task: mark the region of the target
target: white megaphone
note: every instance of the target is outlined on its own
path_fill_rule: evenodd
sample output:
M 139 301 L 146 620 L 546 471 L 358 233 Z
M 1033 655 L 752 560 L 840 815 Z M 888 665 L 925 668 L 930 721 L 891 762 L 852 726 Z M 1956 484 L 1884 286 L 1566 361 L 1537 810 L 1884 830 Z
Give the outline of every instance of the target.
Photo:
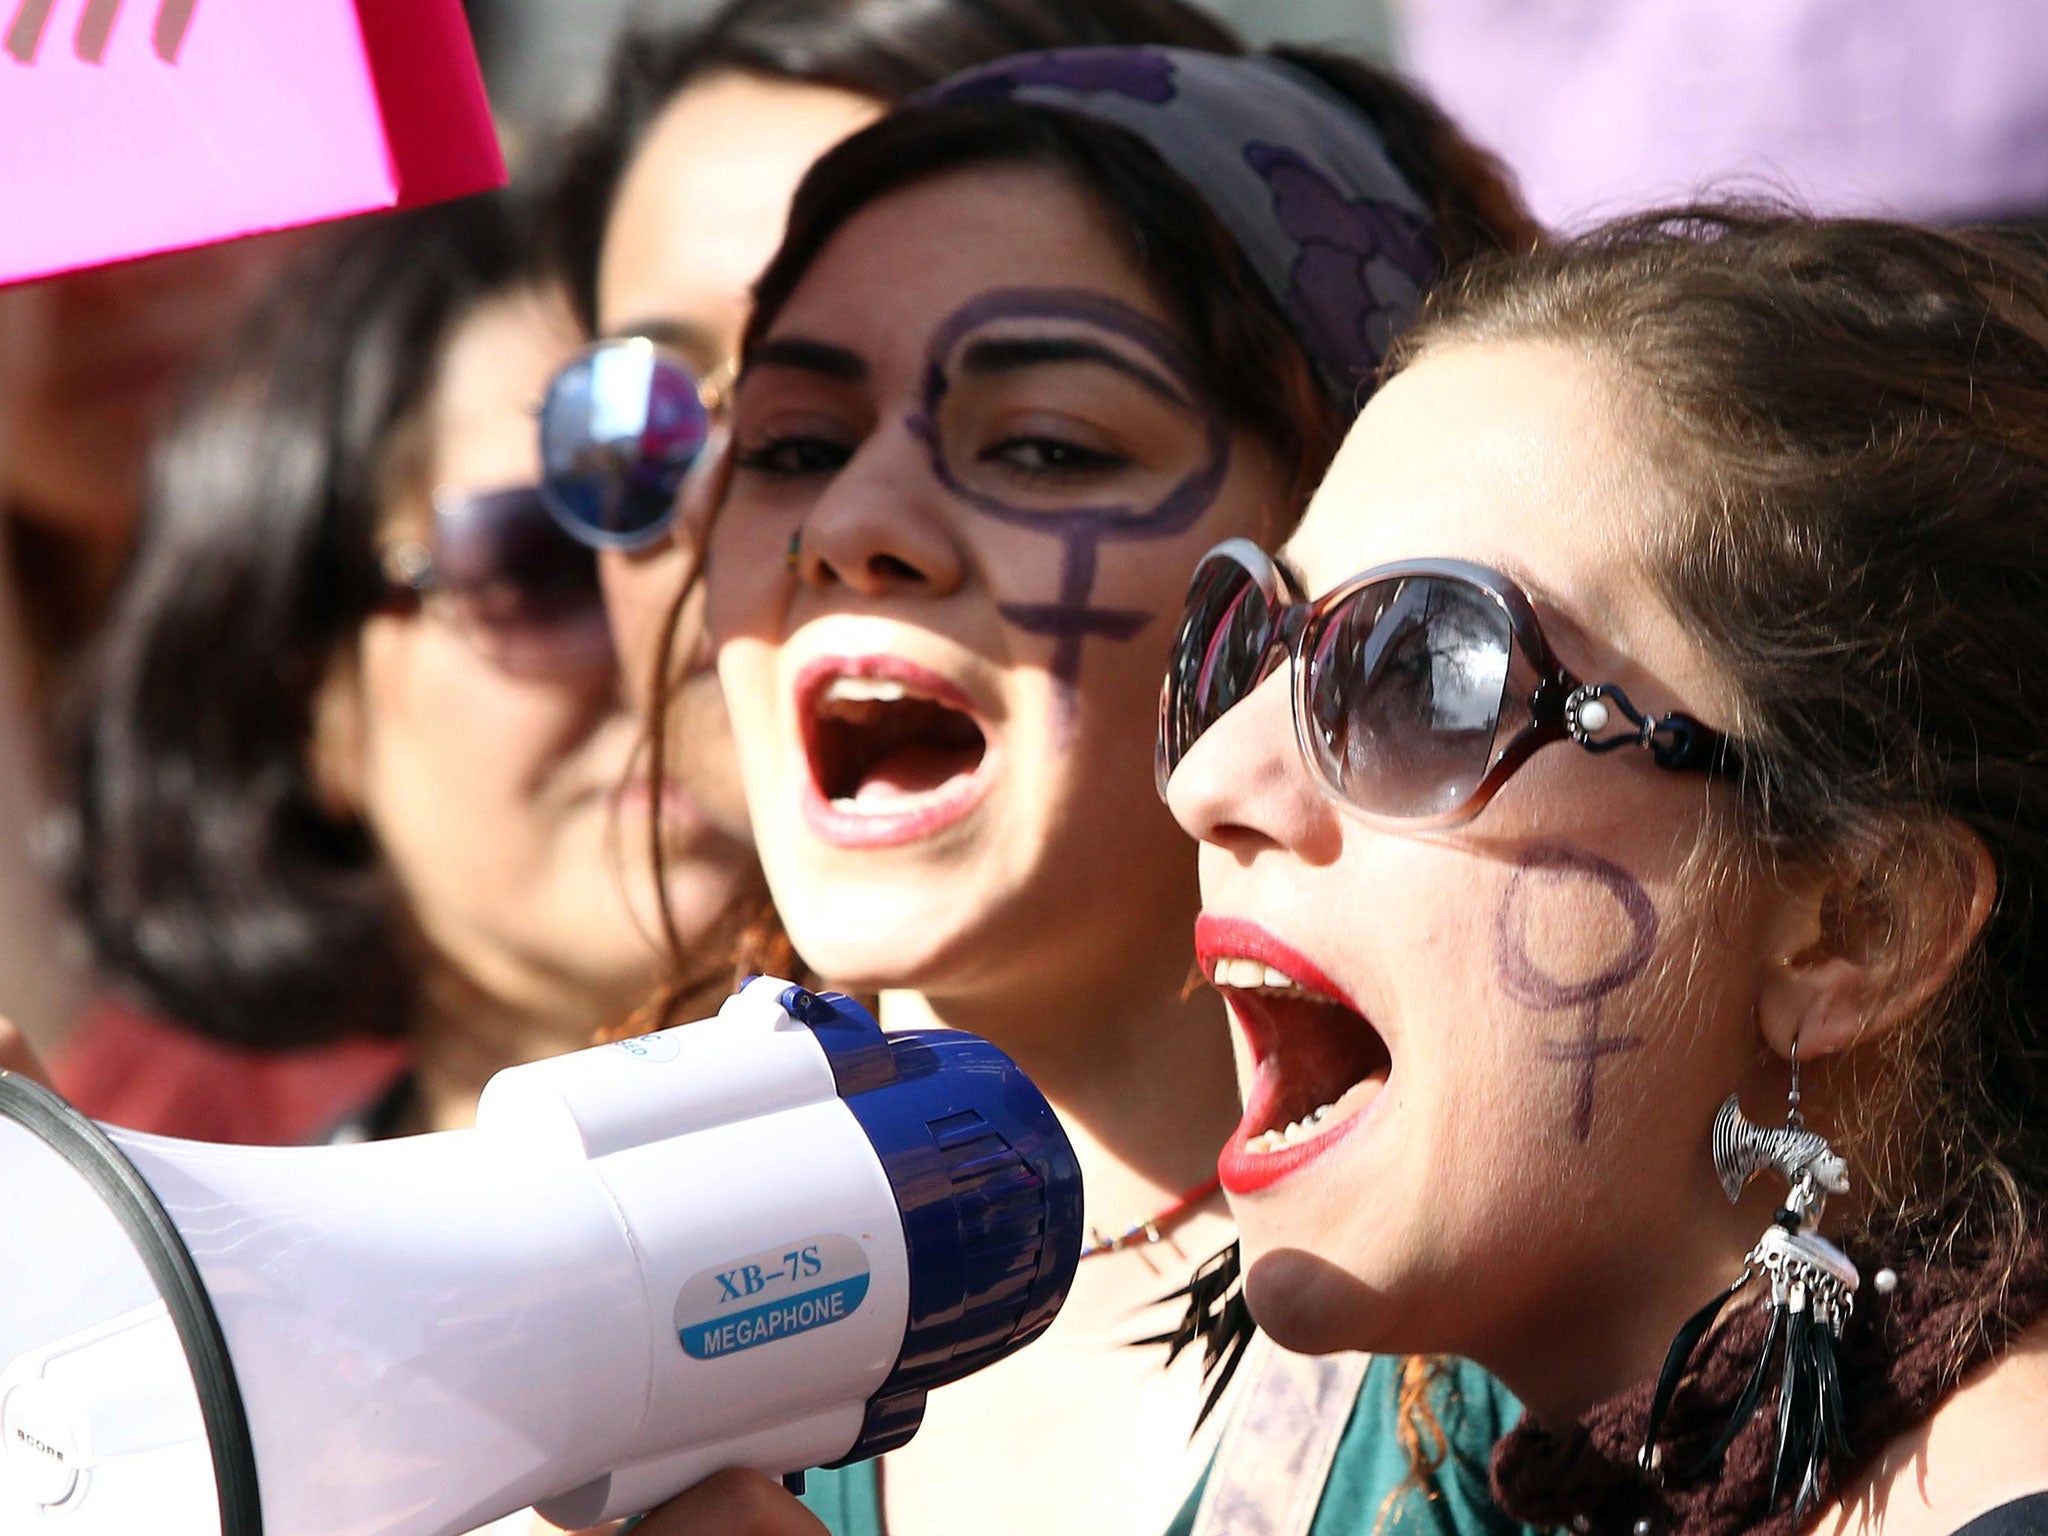
M 707 1021 L 499 1073 L 482 1094 L 475 1129 L 350 1146 L 261 1150 L 187 1142 L 99 1127 L 29 1080 L 0 1073 L 0 1530 L 12 1536 L 430 1536 L 466 1531 L 527 1505 L 571 1528 L 642 1510 L 726 1466 L 783 1474 L 880 1453 L 915 1434 L 927 1390 L 993 1362 L 1042 1332 L 1062 1304 L 1080 1252 L 1082 1191 L 1072 1150 L 1044 1099 L 1007 1057 L 976 1037 L 944 1030 L 887 1035 L 851 1000 L 757 978 Z

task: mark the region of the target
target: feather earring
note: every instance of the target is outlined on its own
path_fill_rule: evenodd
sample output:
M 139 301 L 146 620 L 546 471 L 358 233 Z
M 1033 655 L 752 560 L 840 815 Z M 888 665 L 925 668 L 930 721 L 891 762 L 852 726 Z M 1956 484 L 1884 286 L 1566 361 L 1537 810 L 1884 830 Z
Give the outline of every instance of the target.
M 1761 1405 L 1774 1361 L 1778 1364 L 1777 1427 L 1769 1506 L 1791 1491 L 1798 1520 L 1820 1499 L 1824 1465 L 1850 1454 L 1837 1346 L 1852 1311 L 1860 1276 L 1851 1260 L 1816 1231 L 1827 1196 L 1849 1190 L 1847 1166 L 1822 1135 L 1807 1128 L 1801 1113 L 1796 1041 L 1785 1126 L 1773 1129 L 1755 1126 L 1742 1115 L 1736 1094 L 1724 1101 L 1713 1126 L 1712 1153 L 1722 1187 L 1733 1204 L 1756 1174 L 1773 1169 L 1789 1182 L 1787 1200 L 1746 1260 L 1734 1283 L 1687 1321 L 1675 1336 L 1657 1382 L 1638 1462 L 1644 1473 L 1657 1473 L 1662 1459 L 1654 1444 L 1678 1383 L 1721 1310 L 1754 1280 L 1767 1281 L 1769 1318 L 1764 1344 L 1724 1427 L 1707 1453 L 1675 1479 L 1686 1482 L 1714 1468 Z
M 1198 1266 L 1184 1286 L 1161 1298 L 1162 1303 L 1185 1299 L 1185 1310 L 1179 1322 L 1168 1332 L 1136 1341 L 1139 1346 L 1166 1345 L 1169 1366 L 1185 1348 L 1199 1340 L 1203 1350 L 1203 1378 L 1209 1389 L 1196 1421 L 1198 1428 L 1218 1404 L 1257 1330 L 1245 1299 L 1239 1245 L 1234 1242 Z

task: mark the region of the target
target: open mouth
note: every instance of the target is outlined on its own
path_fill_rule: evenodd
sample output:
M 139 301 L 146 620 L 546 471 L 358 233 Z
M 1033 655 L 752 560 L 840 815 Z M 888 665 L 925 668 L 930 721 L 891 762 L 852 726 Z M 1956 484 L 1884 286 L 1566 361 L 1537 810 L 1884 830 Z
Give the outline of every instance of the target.
M 813 662 L 798 677 L 796 697 L 808 767 L 804 809 L 807 822 L 825 840 L 840 846 L 887 846 L 925 838 L 961 820 L 978 804 L 987 786 L 988 736 L 969 699 L 947 679 L 898 657 L 873 655 Z
M 1197 927 L 1197 945 L 1204 973 L 1226 999 L 1254 1060 L 1244 1117 L 1218 1163 L 1224 1186 L 1237 1194 L 1262 1189 L 1323 1154 L 1353 1129 L 1387 1086 L 1392 1070 L 1391 1050 L 1378 1029 L 1312 962 L 1255 925 L 1204 915 Z

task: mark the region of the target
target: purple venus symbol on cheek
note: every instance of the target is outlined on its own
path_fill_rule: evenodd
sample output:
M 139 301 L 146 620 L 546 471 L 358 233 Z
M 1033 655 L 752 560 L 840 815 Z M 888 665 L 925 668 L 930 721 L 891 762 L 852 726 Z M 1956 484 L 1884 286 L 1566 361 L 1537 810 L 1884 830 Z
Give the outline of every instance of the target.
M 1000 603 L 1001 616 L 1022 631 L 1054 640 L 1050 671 L 1060 686 L 1070 718 L 1086 639 L 1129 642 L 1155 617 L 1147 611 L 1094 606 L 1093 599 L 1103 542 L 1171 537 L 1189 529 L 1212 504 L 1229 470 L 1229 427 L 1197 382 L 1199 375 L 1181 340 L 1149 317 L 1105 295 L 1072 288 L 997 289 L 969 301 L 938 327 L 929 346 L 922 410 L 908 425 L 929 446 L 933 474 L 946 488 L 983 516 L 1057 537 L 1064 544 L 1058 591 L 1051 601 Z M 1201 462 L 1150 505 L 1078 503 L 1054 509 L 1019 505 L 970 485 L 948 457 L 939 423 L 953 382 L 951 363 L 971 335 L 998 322 L 1065 322 L 1113 336 L 1149 356 L 1176 391 L 1179 403 L 1198 420 L 1205 440 Z
M 1501 900 L 1496 923 L 1496 968 L 1503 989 L 1518 1002 L 1539 1012 L 1578 1013 L 1578 1028 L 1574 1034 L 1541 1043 L 1543 1059 L 1573 1069 L 1572 1128 L 1578 1143 L 1590 1141 L 1595 1105 L 1598 1067 L 1604 1058 L 1640 1049 L 1644 1042 L 1638 1034 L 1602 1034 L 1601 1009 L 1605 1000 L 1640 975 L 1654 953 L 1660 923 L 1653 905 L 1640 884 L 1622 867 L 1584 851 L 1556 845 L 1540 845 L 1522 851 Z M 1578 979 L 1556 976 L 1529 950 L 1532 909 L 1573 885 L 1598 891 L 1618 909 L 1628 930 L 1620 949 L 1599 969 Z

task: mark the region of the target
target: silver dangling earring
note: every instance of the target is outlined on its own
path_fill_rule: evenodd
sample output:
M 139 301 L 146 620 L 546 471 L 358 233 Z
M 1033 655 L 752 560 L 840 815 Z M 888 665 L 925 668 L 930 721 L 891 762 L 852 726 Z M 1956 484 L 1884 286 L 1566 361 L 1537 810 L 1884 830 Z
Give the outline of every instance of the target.
M 1677 1480 L 1686 1482 L 1717 1465 L 1759 1406 L 1774 1357 L 1781 1357 L 1776 1446 L 1768 1505 L 1775 1507 L 1783 1490 L 1796 1487 L 1795 1520 L 1819 1499 L 1821 1466 L 1850 1456 L 1837 1346 L 1852 1313 L 1860 1278 L 1854 1263 L 1817 1231 L 1826 1198 L 1849 1190 L 1848 1167 L 1823 1136 L 1807 1127 L 1800 1108 L 1799 1061 L 1794 1039 L 1785 1126 L 1769 1130 L 1746 1121 L 1734 1093 L 1724 1102 L 1714 1121 L 1711 1144 L 1715 1168 L 1731 1204 L 1737 1202 L 1749 1181 L 1767 1168 L 1777 1171 L 1790 1185 L 1786 1199 L 1731 1286 L 1687 1321 L 1675 1336 L 1658 1380 L 1638 1464 L 1647 1473 L 1655 1473 L 1661 1460 L 1653 1444 L 1678 1383 L 1718 1314 L 1753 1278 L 1769 1279 L 1769 1321 L 1762 1349 L 1723 1430 L 1707 1453 Z

